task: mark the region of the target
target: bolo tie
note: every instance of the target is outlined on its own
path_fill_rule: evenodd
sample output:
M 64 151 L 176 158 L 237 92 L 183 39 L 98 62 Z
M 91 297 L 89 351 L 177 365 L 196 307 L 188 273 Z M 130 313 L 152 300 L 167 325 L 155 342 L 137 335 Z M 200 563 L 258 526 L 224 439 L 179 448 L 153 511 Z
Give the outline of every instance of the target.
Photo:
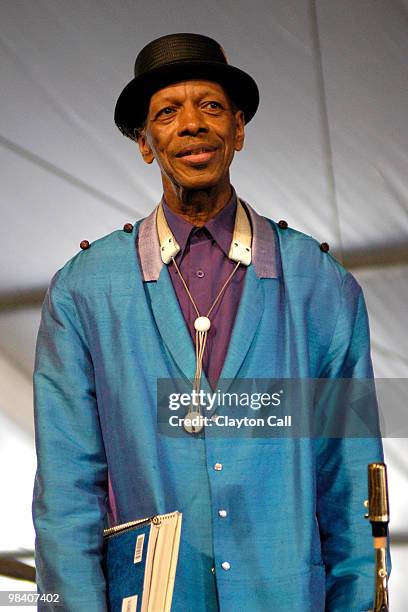
M 176 255 L 180 252 L 180 247 L 172 233 L 165 217 L 161 201 L 158 205 L 156 215 L 156 223 L 160 247 L 160 252 L 163 263 L 167 265 L 172 262 L 176 269 L 188 297 L 192 304 L 197 316 L 194 321 L 195 337 L 195 372 L 193 384 L 194 397 L 198 399 L 201 386 L 202 366 L 208 331 L 211 326 L 211 314 L 217 304 L 222 298 L 229 283 L 240 265 L 249 266 L 251 262 L 251 249 L 252 235 L 250 223 L 246 211 L 237 197 L 237 207 L 233 234 L 228 256 L 236 265 L 221 287 L 216 296 L 206 315 L 202 315 L 199 311 L 195 301 L 183 277 L 175 260 Z M 200 403 L 194 402 L 189 406 L 183 421 L 183 427 L 188 434 L 198 434 L 204 428 Z

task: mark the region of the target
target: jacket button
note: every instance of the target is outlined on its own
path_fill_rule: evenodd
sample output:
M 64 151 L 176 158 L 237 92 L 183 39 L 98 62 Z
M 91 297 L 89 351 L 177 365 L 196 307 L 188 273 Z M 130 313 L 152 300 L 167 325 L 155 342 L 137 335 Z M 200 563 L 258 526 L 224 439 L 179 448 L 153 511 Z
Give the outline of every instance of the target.
M 131 233 L 133 230 L 133 225 L 130 223 L 126 223 L 123 227 L 123 231 L 127 233 Z
M 220 509 L 218 512 L 219 517 L 223 518 L 227 517 L 227 513 L 228 514 L 226 510 L 224 509 Z
M 323 252 L 328 252 L 329 250 L 329 244 L 326 242 L 324 242 L 320 244 L 320 250 Z
M 220 463 L 215 463 L 214 466 L 214 470 L 219 471 L 221 471 L 223 469 L 223 465 Z
M 224 561 L 221 565 L 224 570 L 226 571 L 230 570 L 231 565 L 230 564 L 228 561 Z
M 281 220 L 278 222 L 278 226 L 282 229 L 286 229 L 288 228 L 288 224 L 287 221 L 283 220 Z
M 88 249 L 90 246 L 90 245 L 89 241 L 85 240 L 83 240 L 82 242 L 81 240 L 80 247 L 83 251 L 84 250 Z

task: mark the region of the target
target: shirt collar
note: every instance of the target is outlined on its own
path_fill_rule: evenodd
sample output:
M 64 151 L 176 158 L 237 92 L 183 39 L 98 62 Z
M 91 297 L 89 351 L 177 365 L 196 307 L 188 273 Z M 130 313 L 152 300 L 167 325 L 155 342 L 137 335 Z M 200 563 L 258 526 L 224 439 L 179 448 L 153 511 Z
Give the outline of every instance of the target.
M 272 224 L 269 220 L 259 214 L 247 203 L 240 198 L 241 203 L 243 203 L 249 215 L 252 228 L 252 264 L 258 278 L 277 278 L 279 266 L 278 259 L 278 244 Z M 160 254 L 160 245 L 158 239 L 156 224 L 157 206 L 149 216 L 142 220 L 139 227 L 137 237 L 137 248 L 144 281 L 158 281 L 163 265 Z
M 227 257 L 229 252 L 234 229 L 237 201 L 235 190 L 233 188 L 231 197 L 228 203 L 218 212 L 216 216 L 210 219 L 203 227 L 210 233 L 212 237 Z M 184 252 L 192 232 L 196 226 L 171 210 L 167 204 L 164 195 L 162 199 L 163 210 L 170 229 L 180 247 L 179 260 L 183 257 Z

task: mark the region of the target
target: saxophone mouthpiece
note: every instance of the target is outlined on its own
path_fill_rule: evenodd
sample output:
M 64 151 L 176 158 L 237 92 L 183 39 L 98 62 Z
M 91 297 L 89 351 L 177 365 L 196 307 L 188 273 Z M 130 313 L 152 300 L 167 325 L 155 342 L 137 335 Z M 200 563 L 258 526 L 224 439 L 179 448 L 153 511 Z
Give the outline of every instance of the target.
M 389 506 L 388 497 L 387 474 L 386 464 L 382 463 L 372 463 L 368 465 L 368 520 L 372 523 L 370 524 L 377 523 L 387 525 L 389 521 Z

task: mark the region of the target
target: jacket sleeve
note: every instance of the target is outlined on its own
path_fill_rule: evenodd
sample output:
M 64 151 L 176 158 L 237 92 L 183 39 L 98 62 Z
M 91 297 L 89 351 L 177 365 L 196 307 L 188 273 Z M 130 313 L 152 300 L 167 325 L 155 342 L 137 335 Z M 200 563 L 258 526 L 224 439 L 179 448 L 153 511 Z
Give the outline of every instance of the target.
M 62 609 L 71 612 L 89 611 L 106 612 L 105 581 L 101 565 L 102 535 L 106 513 L 107 485 L 107 465 L 96 403 L 93 367 L 74 301 L 63 285 L 58 272 L 52 282 L 43 305 L 42 318 L 38 336 L 34 377 L 34 400 L 37 464 L 33 498 L 33 520 L 36 533 L 35 551 L 38 592 L 43 593 L 58 593 L 63 607 L 55 607 L 51 604 L 40 603 L 38 610 Z
M 367 464 L 383 460 L 381 437 L 375 433 L 370 437 L 356 437 L 351 430 L 342 437 L 322 437 L 317 442 L 317 516 L 321 537 L 322 557 L 326 570 L 326 612 L 360 612 L 373 608 L 374 570 L 374 558 L 370 526 L 364 518 L 363 502 L 367 497 Z M 336 323 L 330 346 L 326 355 L 321 374 L 321 378 L 338 379 L 352 379 L 355 394 L 363 389 L 364 381 L 371 383 L 373 375 L 371 361 L 368 319 L 362 290 L 353 277 L 348 273 L 343 279 Z M 350 410 L 350 404 L 347 400 L 344 407 L 339 399 L 342 395 L 341 381 L 336 381 L 336 399 L 329 407 L 333 410 Z M 362 379 L 362 386 L 353 379 Z M 377 412 L 374 392 L 374 412 Z

